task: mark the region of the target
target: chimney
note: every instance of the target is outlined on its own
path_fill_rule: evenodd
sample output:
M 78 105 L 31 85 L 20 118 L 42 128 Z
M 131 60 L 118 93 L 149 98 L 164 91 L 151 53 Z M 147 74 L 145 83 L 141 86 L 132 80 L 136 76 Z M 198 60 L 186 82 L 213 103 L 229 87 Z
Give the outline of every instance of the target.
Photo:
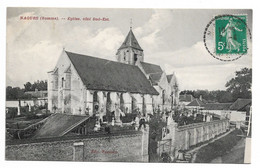
M 202 100 L 202 96 L 201 94 L 199 98 L 200 100 L 201 102 Z

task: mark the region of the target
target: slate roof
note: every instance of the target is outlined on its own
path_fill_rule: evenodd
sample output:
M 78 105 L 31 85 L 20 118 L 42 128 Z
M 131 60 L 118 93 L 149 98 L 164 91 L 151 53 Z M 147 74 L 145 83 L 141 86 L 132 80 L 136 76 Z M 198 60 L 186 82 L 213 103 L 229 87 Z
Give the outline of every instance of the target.
M 157 85 L 160 80 L 163 73 L 163 71 L 159 65 L 157 65 L 149 63 L 144 62 L 140 62 L 141 65 L 146 74 L 148 74 L 151 81 L 152 85 Z
M 161 75 L 163 74 L 159 73 L 153 73 L 155 74 L 150 74 L 150 79 L 152 83 L 152 85 L 157 85 L 161 78 Z
M 206 104 L 200 100 L 196 98 L 196 99 L 192 101 L 192 102 L 187 105 L 188 106 L 202 106 Z
M 159 73 L 163 73 L 163 71 L 159 65 L 148 63 L 144 62 L 140 62 L 146 74 L 152 74 Z
M 242 108 L 237 111 L 244 111 L 249 112 L 250 111 L 251 103 Z
M 243 99 L 239 98 L 230 106 L 230 110 L 235 110 L 240 111 L 244 109 L 247 105 L 251 105 L 251 101 L 252 103 L 251 99 Z
M 143 51 L 143 50 L 140 46 L 134 35 L 132 31 L 132 30 L 131 28 L 126 38 L 119 49 L 121 49 L 125 48 L 130 47 Z
M 179 95 L 179 101 L 182 102 L 190 102 L 194 100 L 194 97 L 192 95 L 188 94 L 183 94 L 185 95 Z
M 145 94 L 158 95 L 158 93 L 152 86 L 149 81 L 143 73 L 137 66 L 125 64 L 117 62 L 84 55 L 69 52 L 65 51 L 79 75 L 85 86 L 89 89 L 93 90 L 112 91 L 124 92 L 137 93 Z
M 48 117 L 47 120 L 42 127 L 38 130 L 37 131 L 34 137 L 35 139 L 43 138 L 60 137 L 64 135 L 80 124 L 88 119 L 90 117 L 84 116 L 74 115 L 70 115 L 57 113 Z
M 232 104 L 233 103 L 207 103 L 209 104 L 204 104 L 203 106 L 205 111 L 206 110 L 229 110 L 229 109 Z

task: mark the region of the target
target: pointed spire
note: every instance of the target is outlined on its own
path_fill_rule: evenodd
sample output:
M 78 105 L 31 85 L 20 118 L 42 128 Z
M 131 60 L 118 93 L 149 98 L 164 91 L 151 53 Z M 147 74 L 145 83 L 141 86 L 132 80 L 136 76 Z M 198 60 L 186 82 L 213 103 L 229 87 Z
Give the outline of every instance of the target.
M 132 31 L 132 27 L 130 27 L 130 30 L 126 38 L 123 43 L 119 49 L 130 47 L 143 51 L 143 50 L 140 46 Z
M 132 17 L 130 20 L 130 30 L 132 30 Z

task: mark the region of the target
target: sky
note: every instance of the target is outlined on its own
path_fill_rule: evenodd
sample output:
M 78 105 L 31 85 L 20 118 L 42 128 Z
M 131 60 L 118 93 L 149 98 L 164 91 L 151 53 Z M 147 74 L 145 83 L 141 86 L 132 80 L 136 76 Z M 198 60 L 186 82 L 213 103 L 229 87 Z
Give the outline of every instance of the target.
M 53 69 L 63 49 L 72 52 L 103 58 L 111 60 L 115 60 L 115 55 L 117 50 L 124 40 L 128 32 L 131 24 L 133 28 L 132 29 L 140 45 L 144 51 L 144 61 L 150 63 L 159 64 L 169 74 L 174 72 L 177 78 L 181 90 L 187 90 L 206 89 L 210 90 L 225 89 L 225 83 L 234 76 L 234 72 L 244 67 L 252 68 L 251 41 L 248 41 L 249 53 L 235 61 L 227 62 L 220 61 L 212 57 L 207 51 L 204 46 L 203 39 L 203 34 L 207 24 L 215 15 L 224 14 L 248 14 L 248 28 L 252 31 L 252 10 L 231 10 L 167 9 L 107 9 L 73 8 L 7 8 L 7 46 L 6 50 L 7 54 L 6 79 L 7 86 L 17 86 L 22 87 L 27 82 L 33 82 L 37 80 L 47 80 L 47 72 Z M 60 19 L 51 21 L 49 20 L 20 20 L 20 16 L 57 17 Z M 110 21 L 82 21 L 84 17 L 108 18 Z M 76 17 L 82 19 L 71 21 L 67 20 L 68 17 Z M 130 22 L 132 18 L 132 25 Z

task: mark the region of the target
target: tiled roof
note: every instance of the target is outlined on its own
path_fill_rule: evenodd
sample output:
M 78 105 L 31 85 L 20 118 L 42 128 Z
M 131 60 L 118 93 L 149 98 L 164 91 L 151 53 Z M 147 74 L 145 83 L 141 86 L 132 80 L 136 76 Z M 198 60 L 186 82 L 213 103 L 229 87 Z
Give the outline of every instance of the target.
M 232 104 L 233 103 L 207 103 L 209 104 L 204 104 L 203 106 L 205 111 L 206 110 L 229 110 L 229 109 Z
M 252 103 L 251 99 L 243 99 L 239 98 L 230 106 L 230 110 L 235 110 L 240 111 L 248 105 L 251 105 L 251 101 Z
M 134 35 L 132 31 L 132 30 L 131 28 L 126 38 L 123 43 L 119 49 L 130 47 L 143 51 L 143 50 L 140 46 Z
M 46 123 L 38 130 L 37 131 L 34 137 L 34 138 L 38 139 L 41 138 L 60 137 L 64 135 L 80 124 L 88 119 L 88 117 L 87 116 L 71 115 L 61 114 L 57 113 L 48 117 Z
M 111 91 L 125 92 L 136 93 L 147 94 L 158 95 L 158 93 L 152 86 L 147 78 L 137 66 L 125 64 L 113 61 L 102 59 L 84 55 L 69 52 L 65 51 L 79 75 L 84 84 L 87 88 L 92 90 Z
M 189 94 L 184 94 L 186 95 L 180 95 L 179 97 L 179 101 L 182 102 L 190 102 L 194 100 L 194 97 L 193 96 Z
M 193 100 L 191 103 L 190 103 L 186 106 L 203 106 L 205 103 L 198 99 Z

